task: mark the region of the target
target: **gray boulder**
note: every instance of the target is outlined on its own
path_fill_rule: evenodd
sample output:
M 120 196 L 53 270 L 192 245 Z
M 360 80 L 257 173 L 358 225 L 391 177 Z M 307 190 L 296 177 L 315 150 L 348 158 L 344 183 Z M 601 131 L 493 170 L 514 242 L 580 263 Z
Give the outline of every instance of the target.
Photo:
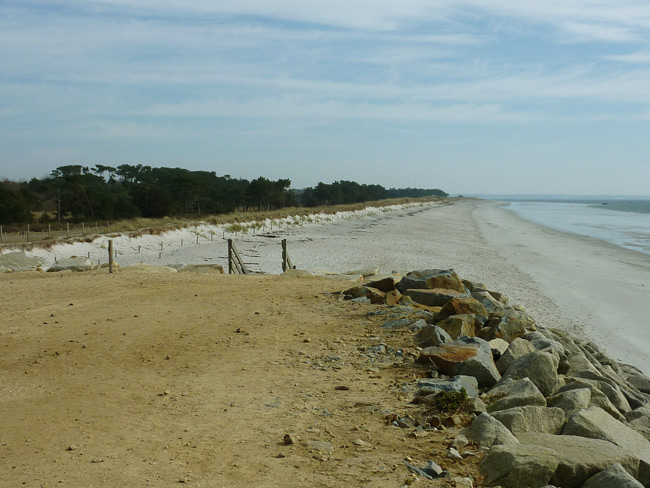
M 630 427 L 650 441 L 650 415 L 645 415 L 632 420 L 628 425 Z
M 605 411 L 597 407 L 592 407 L 575 413 L 568 420 L 562 435 L 574 435 L 588 438 L 608 441 L 637 455 L 640 461 L 639 470 L 639 478 L 642 483 L 650 483 L 650 442 L 637 432 L 623 423 L 613 418 Z
M 587 388 L 580 388 L 566 391 L 551 396 L 547 398 L 547 402 L 548 406 L 562 409 L 567 417 L 575 412 L 589 407 L 591 399 L 591 389 Z
M 581 488 L 643 488 L 643 485 L 639 482 L 624 469 L 622 465 L 618 463 L 614 463 L 606 469 L 588 479 L 582 486 Z
M 556 408 L 549 408 L 541 406 L 521 406 L 499 411 L 493 412 L 493 416 L 498 420 L 515 435 L 528 432 L 533 432 L 553 434 L 561 434 L 565 421 L 565 415 L 562 409 Z
M 632 375 L 627 377 L 628 383 L 642 392 L 650 394 L 650 378 L 644 375 L 640 374 L 635 374 L 637 375 Z
M 589 406 L 595 406 L 603 409 L 613 417 L 622 422 L 626 419 L 611 402 L 608 397 L 595 386 L 587 381 L 575 378 L 566 378 L 566 384 L 557 389 L 556 394 L 575 389 L 581 389 L 588 388 L 591 392 L 590 402 Z
M 85 257 L 73 257 L 59 260 L 47 270 L 50 272 L 71 271 L 86 271 L 92 269 L 93 267 L 91 260 Z
M 559 362 L 557 355 L 543 351 L 535 351 L 520 358 L 510 365 L 504 374 L 501 381 L 509 379 L 515 380 L 525 378 L 529 378 L 545 397 L 551 395 L 557 387 L 558 381 L 557 369 Z
M 452 315 L 436 323 L 436 325 L 446 331 L 451 337 L 454 340 L 460 337 L 475 337 L 478 331 L 477 317 L 472 314 L 463 314 L 461 315 Z
M 575 436 L 532 433 L 519 434 L 518 439 L 522 445 L 553 450 L 556 454 L 558 462 L 557 468 L 548 483 L 565 488 L 579 488 L 587 479 L 617 462 L 621 464 L 627 471 L 636 477 L 639 467 L 639 459 L 637 455 L 610 442 L 598 439 L 593 439 Z M 519 446 L 507 446 L 514 449 Z
M 493 412 L 507 409 L 519 406 L 535 405 L 540 406 L 546 406 L 546 400 L 537 387 L 527 377 L 519 380 L 510 380 L 502 382 L 483 396 L 482 399 L 487 405 L 488 412 Z
M 490 414 L 486 413 L 481 413 L 472 423 L 467 433 L 468 439 L 478 443 L 480 447 L 490 447 L 494 445 L 501 445 L 520 444 L 516 438 L 503 424 Z
M 495 338 L 501 338 L 511 343 L 515 338 L 523 336 L 529 332 L 537 330 L 535 323 L 531 316 L 524 312 L 513 309 L 507 309 L 500 312 L 496 312 L 492 314 L 490 319 L 481 330 L 480 336 L 488 341 Z
M 475 299 L 479 302 L 484 306 L 488 313 L 493 313 L 500 312 L 505 310 L 505 306 L 496 299 L 487 291 L 473 291 L 470 296 Z
M 436 346 L 453 341 L 450 335 L 443 329 L 435 325 L 428 324 L 415 335 L 414 339 L 415 343 L 424 348 L 429 347 Z
M 503 375 L 510 365 L 522 357 L 536 350 L 535 347 L 528 341 L 522 338 L 515 338 L 510 344 L 506 352 L 498 359 L 497 364 L 498 371 Z
M 544 447 L 521 445 L 499 445 L 491 448 L 480 462 L 479 466 L 485 477 L 486 486 L 500 486 L 504 488 L 541 488 L 548 485 L 560 462 L 555 451 Z
M 44 259 L 36 256 L 32 257 L 26 255 L 22 250 L 18 252 L 8 252 L 0 255 L 0 268 L 5 268 L 5 270 L 18 271 L 24 271 L 39 268 L 44 264 Z
M 434 289 L 408 289 L 401 293 L 409 297 L 415 302 L 427 306 L 437 306 L 442 307 L 450 300 L 454 298 L 466 297 L 470 295 L 463 292 L 449 289 L 443 289 L 438 288 Z
M 407 290 L 414 289 L 441 288 L 439 286 L 430 286 L 427 281 L 433 284 L 439 284 L 444 283 L 448 285 L 442 288 L 456 289 L 458 291 L 466 292 L 461 281 L 453 270 L 431 269 L 411 271 L 406 275 L 397 283 L 396 287 L 403 295 Z

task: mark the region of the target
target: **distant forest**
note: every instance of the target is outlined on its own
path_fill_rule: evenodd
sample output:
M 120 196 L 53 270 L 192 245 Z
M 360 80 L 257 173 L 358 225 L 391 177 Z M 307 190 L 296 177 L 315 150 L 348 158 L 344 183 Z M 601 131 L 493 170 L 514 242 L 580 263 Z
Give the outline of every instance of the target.
M 116 166 L 97 165 L 92 168 L 80 165 L 67 165 L 58 167 L 47 177 L 24 182 L 5 180 L 0 183 L 0 224 L 32 223 L 35 214 L 43 214 L 38 221 L 45 223 L 50 221 L 65 220 L 72 222 L 125 219 L 140 217 L 158 218 L 168 216 L 218 214 L 241 210 L 267 210 L 295 206 L 309 207 L 361 202 L 401 197 L 448 196 L 440 189 L 387 189 L 382 186 L 361 184 L 351 181 L 337 181 L 331 184 L 322 183 L 303 190 L 292 190 L 290 178 L 274 181 L 261 177 L 250 181 L 206 171 L 194 171 L 178 168 L 155 168 L 138 164 Z

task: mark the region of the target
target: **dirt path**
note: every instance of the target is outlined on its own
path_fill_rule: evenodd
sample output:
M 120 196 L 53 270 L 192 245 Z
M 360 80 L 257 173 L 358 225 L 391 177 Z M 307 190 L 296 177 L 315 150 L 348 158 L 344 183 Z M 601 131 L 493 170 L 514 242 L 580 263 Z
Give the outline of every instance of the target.
M 477 474 L 474 461 L 457 465 L 443 457 L 455 431 L 450 430 L 415 439 L 410 430 L 384 424 L 384 414 L 394 411 L 404 415 L 414 409 L 402 388 L 414 379 L 414 370 L 404 367 L 394 355 L 372 355 L 363 349 L 374 344 L 403 345 L 407 339 L 400 334 L 389 336 L 379 334 L 380 317 L 365 318 L 376 306 L 343 304 L 326 292 L 343 289 L 346 284 L 326 278 L 290 278 L 279 276 L 230 276 L 183 273 L 169 274 L 130 269 L 111 275 L 104 271 L 70 274 L 19 273 L 0 277 L 0 487 L 30 486 L 177 486 L 181 483 L 202 487 L 297 486 L 401 486 L 415 481 L 402 464 L 406 455 L 417 465 L 433 459 L 456 475 Z M 295 445 L 284 445 L 283 436 L 293 432 Z M 329 444 L 304 445 L 305 441 L 321 441 Z

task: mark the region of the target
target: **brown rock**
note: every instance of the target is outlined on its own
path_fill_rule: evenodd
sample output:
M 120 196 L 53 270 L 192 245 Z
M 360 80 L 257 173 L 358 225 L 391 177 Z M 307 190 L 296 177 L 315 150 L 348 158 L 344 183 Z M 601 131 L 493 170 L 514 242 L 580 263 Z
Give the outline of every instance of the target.
M 472 314 L 465 314 L 461 315 L 452 315 L 437 323 L 436 325 L 446 331 L 451 337 L 454 340 L 462 336 L 475 337 L 480 329 L 481 328 L 477 325 L 476 316 Z
M 428 306 L 443 306 L 450 300 L 454 298 L 465 297 L 470 296 L 467 294 L 456 290 L 436 288 L 434 289 L 407 289 L 404 294 L 412 298 L 416 302 Z
M 471 297 L 463 297 L 461 298 L 453 298 L 446 303 L 436 317 L 436 321 L 444 320 L 444 319 L 453 315 L 474 314 L 481 325 L 487 321 L 489 314 L 485 307 L 477 300 Z

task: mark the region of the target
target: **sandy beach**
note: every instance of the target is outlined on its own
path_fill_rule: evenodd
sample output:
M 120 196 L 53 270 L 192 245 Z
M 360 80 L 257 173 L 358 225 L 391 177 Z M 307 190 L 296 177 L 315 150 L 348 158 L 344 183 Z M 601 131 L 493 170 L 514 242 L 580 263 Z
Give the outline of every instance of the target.
M 583 332 L 617 359 L 650 372 L 650 326 L 650 258 L 646 255 L 618 247 L 599 240 L 563 233 L 525 221 L 495 202 L 460 198 L 449 205 L 431 204 L 322 217 L 300 225 L 288 225 L 293 219 L 275 223 L 274 228 L 234 235 L 221 228 L 206 226 L 178 230 L 162 235 L 147 235 L 136 238 L 115 237 L 119 265 L 126 266 L 141 262 L 155 265 L 218 264 L 227 269 L 227 246 L 224 239 L 232 238 L 251 271 L 275 274 L 281 272 L 281 239 L 287 239 L 290 256 L 295 267 L 316 272 L 340 273 L 356 269 L 374 267 L 383 272 L 405 272 L 421 268 L 453 268 L 466 278 L 482 282 L 509 295 L 512 301 L 523 304 L 542 325 Z M 58 246 L 47 252 L 36 252 L 52 262 L 55 254 L 59 258 L 90 253 L 93 259 L 106 259 L 106 238 L 90 243 Z

